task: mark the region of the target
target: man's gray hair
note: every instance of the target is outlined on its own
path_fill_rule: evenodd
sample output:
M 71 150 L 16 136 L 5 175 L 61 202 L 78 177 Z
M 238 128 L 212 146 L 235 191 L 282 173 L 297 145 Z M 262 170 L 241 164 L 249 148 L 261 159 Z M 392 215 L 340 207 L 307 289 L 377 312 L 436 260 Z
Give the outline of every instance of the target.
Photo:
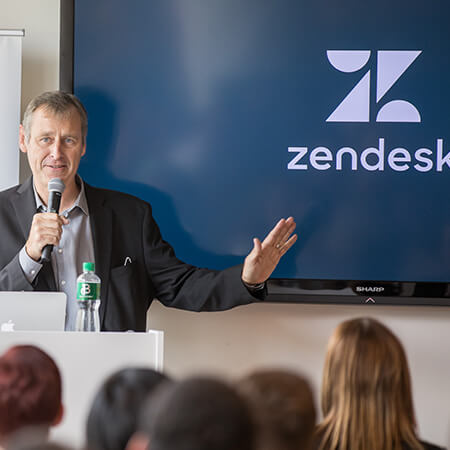
M 83 141 L 85 143 L 88 125 L 87 113 L 81 101 L 75 95 L 60 91 L 49 91 L 41 94 L 30 101 L 25 111 L 22 123 L 24 130 L 26 140 L 29 141 L 31 132 L 32 116 L 35 111 L 42 106 L 46 110 L 58 116 L 64 116 L 74 109 L 78 112 L 81 122 L 81 129 Z

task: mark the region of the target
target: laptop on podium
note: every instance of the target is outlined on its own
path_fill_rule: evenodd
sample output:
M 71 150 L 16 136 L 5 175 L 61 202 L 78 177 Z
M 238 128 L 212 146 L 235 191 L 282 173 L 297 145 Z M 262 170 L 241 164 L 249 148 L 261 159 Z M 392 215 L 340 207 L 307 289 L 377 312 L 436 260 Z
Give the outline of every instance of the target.
M 0 291 L 0 332 L 17 331 L 63 331 L 65 324 L 66 300 L 66 294 L 62 292 L 49 292 L 27 291 L 16 292 L 10 291 Z

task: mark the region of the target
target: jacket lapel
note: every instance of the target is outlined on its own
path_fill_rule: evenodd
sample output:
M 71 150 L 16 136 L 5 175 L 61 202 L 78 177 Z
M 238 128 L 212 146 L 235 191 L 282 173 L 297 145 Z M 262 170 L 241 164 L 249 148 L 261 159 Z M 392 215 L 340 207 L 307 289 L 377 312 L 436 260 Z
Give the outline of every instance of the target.
M 36 204 L 32 184 L 32 178 L 30 178 L 25 182 L 19 186 L 16 192 L 16 196 L 12 202 L 13 207 L 25 241 L 27 240 L 31 226 L 34 214 L 36 213 Z
M 16 192 L 16 197 L 12 203 L 16 215 L 25 241 L 27 241 L 34 214 L 36 213 L 36 204 L 34 195 L 32 177 L 31 177 L 25 182 L 19 186 Z M 57 291 L 53 270 L 51 264 L 48 263 L 43 265 L 36 279 L 38 291 L 39 290 Z
M 110 269 L 111 261 L 112 237 L 112 215 L 111 210 L 106 203 L 101 191 L 94 188 L 85 183 L 86 198 L 88 203 L 90 223 L 93 239 L 94 247 L 95 263 L 96 267 L 95 271 L 100 278 L 101 282 L 101 294 L 100 317 L 101 329 L 103 326 L 107 305 Z

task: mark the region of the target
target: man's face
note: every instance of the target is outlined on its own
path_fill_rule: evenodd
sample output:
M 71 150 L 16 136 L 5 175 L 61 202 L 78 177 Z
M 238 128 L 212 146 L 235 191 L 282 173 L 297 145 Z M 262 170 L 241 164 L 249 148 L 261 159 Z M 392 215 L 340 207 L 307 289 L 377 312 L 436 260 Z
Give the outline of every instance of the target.
M 33 174 L 35 184 L 39 192 L 46 192 L 48 181 L 54 178 L 61 178 L 67 187 L 73 186 L 81 157 L 85 154 L 85 144 L 82 137 L 81 122 L 78 112 L 74 109 L 62 115 L 57 115 L 41 106 L 33 113 L 32 117 L 29 141 L 25 136 L 23 126 L 20 127 L 20 147 L 22 152 L 27 153 L 29 164 Z

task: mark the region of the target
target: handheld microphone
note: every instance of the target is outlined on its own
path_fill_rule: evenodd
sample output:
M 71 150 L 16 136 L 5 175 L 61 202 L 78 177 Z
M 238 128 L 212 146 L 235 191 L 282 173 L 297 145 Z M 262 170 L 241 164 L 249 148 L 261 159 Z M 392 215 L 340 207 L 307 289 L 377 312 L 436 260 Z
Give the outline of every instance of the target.
M 53 178 L 48 183 L 48 193 L 49 191 L 48 201 L 47 212 L 58 213 L 60 206 L 62 194 L 64 192 L 65 186 L 62 180 L 58 178 Z M 50 256 L 53 249 L 53 245 L 49 244 L 43 248 L 40 262 L 41 261 L 42 263 L 50 261 Z

